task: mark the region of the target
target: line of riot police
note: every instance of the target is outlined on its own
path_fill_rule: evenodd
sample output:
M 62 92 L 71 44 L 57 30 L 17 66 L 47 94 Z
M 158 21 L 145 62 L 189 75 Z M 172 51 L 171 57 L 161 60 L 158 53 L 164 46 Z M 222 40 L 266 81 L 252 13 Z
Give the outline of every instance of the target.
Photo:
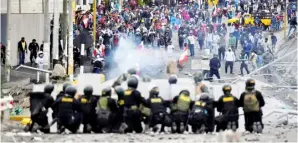
M 115 86 L 114 90 L 118 97 L 118 100 L 111 98 L 113 87 L 107 87 L 102 90 L 101 96 L 94 96 L 92 86 L 85 86 L 83 95 L 77 98 L 75 96 L 77 92 L 76 88 L 69 83 L 63 84 L 63 90 L 57 96 L 55 101 L 51 95 L 54 89 L 54 85 L 46 85 L 44 91 L 31 93 L 30 98 L 31 107 L 30 107 L 32 123 L 27 125 L 25 129 L 34 132 L 38 130 L 46 133 L 50 133 L 50 126 L 57 121 L 57 129 L 58 133 L 62 133 L 67 129 L 73 133 L 77 132 L 81 124 L 83 124 L 83 133 L 108 133 L 112 132 L 121 133 L 129 133 L 134 132 L 138 133 L 147 132 L 167 132 L 178 133 L 191 132 L 196 133 L 213 132 L 215 127 L 217 132 L 221 130 L 231 129 L 237 131 L 239 117 L 238 108 L 242 106 L 244 113 L 246 131 L 261 133 L 263 128 L 261 107 L 265 104 L 262 93 L 255 89 L 255 82 L 252 78 L 246 81 L 246 90 L 241 94 L 240 99 L 231 94 L 232 87 L 228 85 L 223 86 L 223 94 L 216 102 L 205 89 L 199 96 L 198 100 L 193 101 L 190 97 L 190 92 L 187 90 L 182 90 L 178 95 L 174 97 L 172 101 L 165 101 L 159 94 L 159 87 L 155 85 L 149 86 L 149 98 L 145 99 L 137 89 L 139 80 L 138 76 L 133 73 L 127 80 L 128 89 L 124 89 L 120 86 Z M 53 112 L 52 116 L 53 120 L 49 125 L 47 114 L 49 108 L 52 108 Z M 173 84 L 177 83 L 177 77 L 171 76 L 168 83 Z M 202 82 L 201 76 L 195 76 L 195 82 Z M 215 118 L 215 107 L 220 114 Z M 142 123 L 145 123 L 145 129 L 143 129 Z M 200 84 L 202 90 L 205 85 Z

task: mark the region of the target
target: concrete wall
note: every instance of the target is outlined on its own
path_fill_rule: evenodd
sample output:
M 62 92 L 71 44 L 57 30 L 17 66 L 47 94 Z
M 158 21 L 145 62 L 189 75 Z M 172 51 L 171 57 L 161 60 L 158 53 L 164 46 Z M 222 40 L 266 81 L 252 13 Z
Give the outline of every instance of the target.
M 44 21 L 43 14 L 12 14 L 11 17 L 11 63 L 13 66 L 18 64 L 17 47 L 17 43 L 20 41 L 21 37 L 25 37 L 25 39 L 27 42 L 27 47 L 32 40 L 32 39 L 36 39 L 39 44 L 41 44 L 43 40 L 44 35 Z M 5 45 L 6 43 L 6 26 L 7 28 L 6 19 L 6 14 L 1 14 L 1 40 Z M 29 56 L 29 51 L 25 56 L 25 62 L 29 62 L 30 61 Z
M 11 7 L 12 9 L 12 13 L 20 13 L 24 14 L 43 13 L 43 1 L 45 0 L 10 0 L 12 5 Z M 6 13 L 7 9 L 7 0 L 1 0 L 0 3 L 1 9 L 1 13 Z M 52 13 L 53 13 L 54 7 L 54 0 L 49 0 L 49 12 Z M 58 0 L 59 4 L 58 8 L 59 12 L 62 12 L 63 10 L 63 0 Z

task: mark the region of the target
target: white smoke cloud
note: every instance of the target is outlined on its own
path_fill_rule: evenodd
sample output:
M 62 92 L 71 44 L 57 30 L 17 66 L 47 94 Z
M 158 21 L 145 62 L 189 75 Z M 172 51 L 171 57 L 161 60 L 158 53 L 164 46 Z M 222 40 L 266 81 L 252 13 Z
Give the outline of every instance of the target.
M 165 62 L 165 56 L 162 51 L 163 50 L 152 50 L 144 49 L 145 51 L 138 49 L 139 45 L 135 45 L 133 41 L 129 39 L 126 39 L 120 38 L 119 42 L 119 46 L 117 50 L 114 54 L 114 60 L 117 64 L 118 66 L 118 70 L 119 74 L 127 72 L 128 69 L 132 67 L 141 69 L 141 72 L 145 73 L 144 72 L 152 74 L 156 73 L 160 70 L 163 69 Z M 147 53 L 150 52 L 150 54 Z M 160 68 L 155 68 L 158 67 Z

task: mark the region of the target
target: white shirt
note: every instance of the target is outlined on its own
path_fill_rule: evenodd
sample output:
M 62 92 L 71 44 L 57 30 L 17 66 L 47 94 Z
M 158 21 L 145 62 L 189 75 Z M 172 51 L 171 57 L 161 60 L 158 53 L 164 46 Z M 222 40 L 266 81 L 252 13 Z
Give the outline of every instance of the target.
M 35 61 L 35 62 L 37 65 L 39 69 L 43 69 L 44 63 L 44 58 L 41 58 L 38 56 Z
M 235 59 L 235 55 L 234 52 L 230 51 L 231 52 L 228 51 L 226 52 L 225 53 L 225 60 L 228 61 L 235 61 L 236 57 Z
M 195 40 L 194 36 L 188 36 L 188 40 L 190 41 L 190 44 L 195 44 Z
M 214 35 L 213 38 L 213 42 L 215 43 L 219 43 L 220 39 L 219 35 Z

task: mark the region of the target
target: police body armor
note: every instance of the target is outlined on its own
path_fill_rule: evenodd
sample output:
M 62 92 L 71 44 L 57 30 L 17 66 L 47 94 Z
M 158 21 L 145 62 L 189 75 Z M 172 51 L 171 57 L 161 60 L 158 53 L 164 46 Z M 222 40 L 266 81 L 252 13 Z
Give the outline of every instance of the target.
M 68 96 L 61 98 L 61 103 L 60 103 L 58 108 L 59 110 L 58 117 L 63 124 L 72 124 L 72 119 L 71 119 L 73 115 L 74 111 L 73 110 L 73 103 L 75 99 L 70 97 L 66 97 Z
M 226 113 L 234 114 L 235 111 L 232 110 L 237 110 L 238 112 L 238 109 L 236 103 L 234 101 L 234 97 L 232 96 L 226 96 L 222 98 L 223 102 L 223 109 L 224 107 L 223 111 L 224 110 L 223 112 L 228 112 Z
M 179 96 L 177 103 L 177 109 L 178 111 L 187 112 L 189 109 L 191 101 L 190 97 L 182 94 L 182 95 Z
M 111 114 L 111 112 L 108 106 L 109 97 L 100 97 L 99 102 L 98 100 L 97 111 L 97 120 L 100 126 L 107 125 L 108 125 L 110 116 Z
M 209 115 L 209 114 L 206 108 L 206 102 L 198 101 L 196 101 L 194 105 L 192 110 L 191 117 L 190 117 L 192 122 L 191 123 L 191 124 L 204 123 L 205 123 L 206 120 L 208 115 Z
M 256 91 L 250 91 L 252 92 L 245 91 L 246 96 L 245 94 L 244 99 L 243 108 L 244 112 L 256 112 L 260 111 L 259 101 L 258 100 L 256 96 Z
M 165 114 L 163 111 L 158 110 L 154 111 L 156 110 L 152 110 L 153 109 L 161 109 L 165 108 L 163 106 L 163 102 L 161 98 L 150 98 L 151 107 L 152 107 L 154 108 L 151 108 L 152 114 L 152 115 L 155 119 L 156 121 L 160 123 L 161 122 L 164 120 Z

